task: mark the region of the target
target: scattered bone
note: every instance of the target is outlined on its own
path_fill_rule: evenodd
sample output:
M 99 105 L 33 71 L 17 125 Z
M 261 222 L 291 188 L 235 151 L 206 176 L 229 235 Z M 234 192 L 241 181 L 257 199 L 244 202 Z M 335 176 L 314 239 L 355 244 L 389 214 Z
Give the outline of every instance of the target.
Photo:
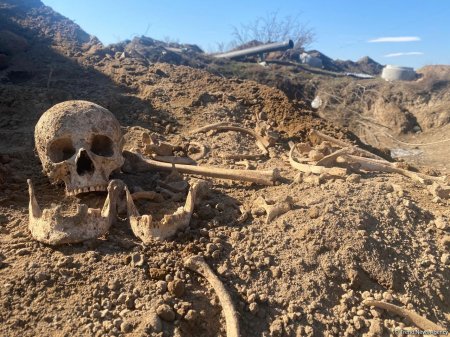
M 247 170 L 251 168 L 251 166 L 250 162 L 246 159 L 245 160 L 239 161 L 234 164 L 239 165 L 240 165 L 245 167 Z
M 449 199 L 450 197 L 450 186 L 444 186 L 441 184 L 435 182 L 430 186 L 428 188 L 429 192 L 434 196 L 439 198 L 442 199 Z
M 239 160 L 243 159 L 247 160 L 257 160 L 265 156 L 267 154 L 228 154 L 220 153 L 219 155 L 221 158 L 233 160 Z
M 142 240 L 144 244 L 148 244 L 155 240 L 164 240 L 172 236 L 178 231 L 187 227 L 189 224 L 194 208 L 195 203 L 198 197 L 205 192 L 208 186 L 207 181 L 195 180 L 191 185 L 184 207 L 179 207 L 176 212 L 171 215 L 165 215 L 162 220 L 158 222 L 154 221 L 151 215 L 140 215 L 127 188 L 125 188 L 126 194 L 128 218 L 129 218 L 132 230 L 135 235 Z
M 311 135 L 315 135 L 321 139 L 337 145 L 340 147 L 345 148 L 351 148 L 353 153 L 363 155 L 370 158 L 377 159 L 382 161 L 387 162 L 385 159 L 378 156 L 366 150 L 362 149 L 359 147 L 334 138 L 330 136 L 326 135 L 319 131 L 312 129 L 310 133 Z
M 267 146 L 271 145 L 269 141 L 252 130 L 229 124 L 225 122 L 219 122 L 221 123 L 210 124 L 192 131 L 191 134 L 204 133 L 211 130 L 226 131 L 233 131 L 240 132 L 248 134 L 252 136 L 256 139 L 256 144 L 263 152 L 263 154 L 268 154 Z
M 443 177 L 434 177 L 406 170 L 395 166 L 391 163 L 370 158 L 366 158 L 347 154 L 341 156 L 346 162 L 355 163 L 359 165 L 361 170 L 372 171 L 380 171 L 398 173 L 423 184 L 427 184 L 431 181 L 443 182 L 445 178 Z
M 158 185 L 175 193 L 184 192 L 188 189 L 189 185 L 185 180 L 174 181 L 166 182 L 159 180 L 158 181 Z
M 318 161 L 316 163 L 317 166 L 322 166 L 329 167 L 335 164 L 337 158 L 342 155 L 345 154 L 351 154 L 352 152 L 351 148 L 347 147 L 345 147 L 330 154 L 324 157 Z
M 191 158 L 187 157 L 167 156 L 165 156 L 153 155 L 152 158 L 158 161 L 175 164 L 192 165 L 197 165 L 197 162 Z
M 124 186 L 123 182 L 119 180 L 111 180 L 108 186 L 108 194 L 102 209 L 90 208 L 84 204 L 78 204 L 76 210 L 65 209 L 60 205 L 47 209 L 41 210 L 37 202 L 33 185 L 30 179 L 28 179 L 29 193 L 30 200 L 29 207 L 29 227 L 31 234 L 36 240 L 47 244 L 54 245 L 69 243 L 76 243 L 96 238 L 107 233 L 112 223 L 116 217 L 116 208 L 118 197 Z
M 145 153 L 148 154 L 154 154 L 160 156 L 172 156 L 175 148 L 175 146 L 169 143 L 162 141 L 158 140 L 154 135 L 150 135 L 150 134 L 146 132 L 142 134 L 142 139 L 144 144 L 146 144 L 145 149 Z
M 156 202 L 162 202 L 165 200 L 164 199 L 161 194 L 158 193 L 153 191 L 140 191 L 132 194 L 131 196 L 134 201 L 142 199 L 150 200 Z
M 389 311 L 397 315 L 407 319 L 418 327 L 423 330 L 445 331 L 445 329 L 434 323 L 426 318 L 421 316 L 413 311 L 402 308 L 392 304 L 379 301 L 371 300 L 367 300 L 362 303 L 367 306 L 372 306 Z M 443 334 L 438 336 L 444 336 Z
M 192 256 L 185 259 L 184 262 L 185 267 L 193 271 L 198 273 L 206 279 L 214 289 L 223 309 L 226 323 L 226 337 L 240 337 L 240 330 L 239 326 L 238 315 L 233 305 L 231 297 L 220 280 L 201 256 Z
M 295 146 L 291 141 L 289 144 L 291 148 L 289 154 L 289 161 L 292 167 L 300 171 L 305 173 L 324 174 L 330 177 L 339 177 L 341 178 L 347 176 L 347 169 L 335 167 L 331 168 L 326 168 L 326 167 L 307 164 L 300 163 L 293 158 L 293 151 L 295 150 Z
M 123 172 L 142 172 L 154 169 L 161 170 L 172 170 L 173 167 L 181 173 L 191 174 L 216 178 L 250 182 L 252 182 L 264 185 L 273 185 L 280 177 L 278 169 L 260 170 L 237 170 L 212 167 L 168 164 L 145 158 L 139 154 L 126 151 L 123 152 L 127 162 L 123 168 Z
M 255 204 L 257 207 L 261 207 L 265 210 L 266 216 L 266 223 L 270 223 L 274 219 L 282 214 L 286 213 L 292 209 L 293 203 L 292 197 L 286 195 L 286 197 L 272 205 L 267 202 L 263 197 L 260 197 L 255 200 Z
M 198 142 L 194 142 L 192 140 L 189 144 L 188 151 L 190 153 L 190 157 L 194 160 L 197 161 L 205 157 L 207 152 L 207 147 L 202 144 Z M 197 153 L 192 153 L 191 155 L 192 150 L 192 146 L 199 148 L 199 152 Z

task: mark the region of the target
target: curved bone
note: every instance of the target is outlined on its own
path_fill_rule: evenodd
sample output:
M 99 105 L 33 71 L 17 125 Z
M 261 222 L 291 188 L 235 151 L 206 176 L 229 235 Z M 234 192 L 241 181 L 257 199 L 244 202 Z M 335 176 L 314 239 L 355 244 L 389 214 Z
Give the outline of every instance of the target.
M 445 331 L 444 328 L 434 323 L 426 318 L 421 316 L 413 311 L 402 308 L 398 306 L 392 304 L 379 301 L 371 300 L 367 300 L 362 303 L 368 306 L 372 306 L 389 311 L 397 315 L 407 319 L 421 329 L 424 330 Z M 445 336 L 443 334 L 437 336 Z
M 197 197 L 200 192 L 204 192 L 208 185 L 206 181 L 195 181 L 191 186 L 184 207 L 179 207 L 173 215 L 165 215 L 163 219 L 159 222 L 153 221 L 152 215 L 140 215 L 134 203 L 131 194 L 125 186 L 127 205 L 127 211 L 133 233 L 145 243 L 143 244 L 148 244 L 155 240 L 163 240 L 168 238 L 175 234 L 178 230 L 186 228 L 189 224 Z
M 159 161 L 174 164 L 194 165 L 197 165 L 197 162 L 191 158 L 187 157 L 168 156 L 164 156 L 154 155 L 151 157 L 157 161 Z
M 41 242 L 52 245 L 56 245 L 68 243 L 75 243 L 80 242 L 98 237 L 107 233 L 116 216 L 116 206 L 118 197 L 124 184 L 119 180 L 112 180 L 108 186 L 108 194 L 102 209 L 88 208 L 85 204 L 77 205 L 77 210 L 71 214 L 66 214 L 60 204 L 52 208 L 41 210 L 37 202 L 32 181 L 28 179 L 30 201 L 29 206 L 29 228 L 34 239 Z
M 295 149 L 295 145 L 290 142 L 291 148 L 289 154 L 289 161 L 292 167 L 302 172 L 309 173 L 320 174 L 324 174 L 328 175 L 332 177 L 345 177 L 347 174 L 347 169 L 335 167 L 331 168 L 326 167 L 307 164 L 300 163 L 293 158 L 293 152 Z
M 218 122 L 220 123 L 210 124 L 199 128 L 192 131 L 191 134 L 200 133 L 204 133 L 211 130 L 226 131 L 234 131 L 248 134 L 252 136 L 256 139 L 256 145 L 263 151 L 263 155 L 268 153 L 267 147 L 270 145 L 269 141 L 252 130 L 229 124 L 225 122 Z
M 127 151 L 124 151 L 123 155 L 126 159 L 126 164 L 122 171 L 129 172 L 141 172 L 153 169 L 170 171 L 174 169 L 181 173 L 192 174 L 216 178 L 252 182 L 264 185 L 273 185 L 280 177 L 278 169 L 262 170 L 237 170 L 214 167 L 183 165 L 165 163 L 145 158 L 139 154 Z
M 231 297 L 218 277 L 214 273 L 209 266 L 201 256 L 192 256 L 185 259 L 184 262 L 185 267 L 193 271 L 198 273 L 204 277 L 210 284 L 214 289 L 217 295 L 222 306 L 225 318 L 226 324 L 226 333 L 227 337 L 240 337 L 240 331 L 238 318 L 238 314 L 234 308 L 233 303 Z

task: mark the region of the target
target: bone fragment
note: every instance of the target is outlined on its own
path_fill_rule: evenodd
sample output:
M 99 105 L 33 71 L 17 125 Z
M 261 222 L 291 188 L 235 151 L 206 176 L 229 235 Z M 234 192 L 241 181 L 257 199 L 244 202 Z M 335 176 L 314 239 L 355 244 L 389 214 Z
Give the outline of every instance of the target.
M 197 162 L 191 158 L 187 157 L 168 156 L 164 156 L 154 155 L 152 156 L 154 160 L 163 162 L 175 164 L 192 165 L 197 165 Z
M 160 162 L 150 159 L 145 158 L 139 154 L 126 151 L 123 152 L 127 162 L 123 168 L 123 172 L 141 172 L 154 169 L 159 170 L 171 170 L 174 168 L 181 173 L 191 174 L 223 179 L 252 182 L 264 185 L 272 185 L 280 178 L 279 169 L 261 170 L 236 170 L 213 167 L 197 166 L 172 164 Z
M 421 329 L 424 330 L 445 331 L 445 329 L 434 323 L 426 318 L 421 316 L 413 311 L 405 309 L 395 305 L 388 303 L 379 301 L 371 300 L 367 300 L 362 303 L 367 306 L 372 306 L 389 311 L 397 315 L 407 319 Z M 442 335 L 437 336 L 444 336 L 444 334 L 440 334 Z
M 133 200 L 145 199 L 150 200 L 157 202 L 161 202 L 165 200 L 164 199 L 161 194 L 157 193 L 154 191 L 140 191 L 132 194 L 131 196 Z
M 292 167 L 302 172 L 306 173 L 323 174 L 332 177 L 345 177 L 347 174 L 347 169 L 335 167 L 331 168 L 326 167 L 307 164 L 300 163 L 293 158 L 293 151 L 295 150 L 295 146 L 291 141 L 289 144 L 291 147 L 289 154 L 289 161 Z
M 96 238 L 107 233 L 112 223 L 116 217 L 116 207 L 119 195 L 123 188 L 124 184 L 119 180 L 112 180 L 108 186 L 108 194 L 102 209 L 88 208 L 86 204 L 77 205 L 76 212 L 66 212 L 60 204 L 52 208 L 41 210 L 37 202 L 32 181 L 28 178 L 29 194 L 30 199 L 29 208 L 29 227 L 32 237 L 38 241 L 51 245 L 56 245 L 70 243 L 76 243 Z
M 187 227 L 190 221 L 198 194 L 204 193 L 208 186 L 207 182 L 198 180 L 193 182 L 188 193 L 185 205 L 183 207 L 179 207 L 172 215 L 165 215 L 163 219 L 159 222 L 153 221 L 152 215 L 140 215 L 127 188 L 125 186 L 127 205 L 127 211 L 133 233 L 142 240 L 144 244 L 148 244 L 155 240 L 164 240 L 172 236 L 178 231 Z
M 199 274 L 205 278 L 215 290 L 223 309 L 226 323 L 226 337 L 240 337 L 240 330 L 239 326 L 238 315 L 234 307 L 231 297 L 220 280 L 201 256 L 192 256 L 185 259 L 184 262 L 185 267 Z
M 366 150 L 362 149 L 359 147 L 337 139 L 333 137 L 326 135 L 323 133 L 319 131 L 312 129 L 310 133 L 311 134 L 316 136 L 323 140 L 327 141 L 340 147 L 345 148 L 351 148 L 353 153 L 362 155 L 370 158 L 377 159 L 382 161 L 387 162 L 385 159 Z
M 428 184 L 430 181 L 443 182 L 444 177 L 434 177 L 414 172 L 400 168 L 396 167 L 392 163 L 381 161 L 375 159 L 356 156 L 348 154 L 340 156 L 348 162 L 353 163 L 357 163 L 360 167 L 360 169 L 368 171 L 380 171 L 398 173 L 423 184 Z
M 229 124 L 225 122 L 216 123 L 207 125 L 192 131 L 191 134 L 204 133 L 211 130 L 226 131 L 234 131 L 248 134 L 252 136 L 256 139 L 256 145 L 262 150 L 264 154 L 268 153 L 267 147 L 271 144 L 269 141 L 252 130 Z
M 317 166 L 322 166 L 329 167 L 334 165 L 332 164 L 335 164 L 337 158 L 343 154 L 350 154 L 352 153 L 352 149 L 348 147 L 347 147 L 340 149 L 324 157 L 318 161 L 316 163 Z
M 286 213 L 292 209 L 293 203 L 292 197 L 288 196 L 281 200 L 282 201 L 277 202 L 273 205 L 268 204 L 264 198 L 263 197 L 259 197 L 255 202 L 256 205 L 263 208 L 265 210 L 266 214 L 266 218 L 265 223 L 269 223 L 274 219 L 283 214 Z
M 195 142 L 191 141 L 189 145 L 189 146 L 193 145 L 199 148 L 200 152 L 198 153 L 191 154 L 190 156 L 193 160 L 197 161 L 205 157 L 206 155 L 207 150 L 206 146 L 198 142 Z

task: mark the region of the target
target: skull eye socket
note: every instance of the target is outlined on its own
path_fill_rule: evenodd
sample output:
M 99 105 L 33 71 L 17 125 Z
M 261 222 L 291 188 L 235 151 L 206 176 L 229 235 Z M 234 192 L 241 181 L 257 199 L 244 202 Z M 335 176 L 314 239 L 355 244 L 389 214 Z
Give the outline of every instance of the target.
M 113 144 L 112 140 L 108 137 L 103 135 L 95 135 L 92 140 L 91 147 L 91 151 L 98 156 L 109 157 L 113 156 L 114 152 Z
M 50 144 L 48 153 L 51 161 L 55 162 L 53 163 L 58 163 L 66 160 L 72 157 L 75 153 L 75 148 L 73 147 L 72 140 L 69 138 L 62 138 L 54 141 Z

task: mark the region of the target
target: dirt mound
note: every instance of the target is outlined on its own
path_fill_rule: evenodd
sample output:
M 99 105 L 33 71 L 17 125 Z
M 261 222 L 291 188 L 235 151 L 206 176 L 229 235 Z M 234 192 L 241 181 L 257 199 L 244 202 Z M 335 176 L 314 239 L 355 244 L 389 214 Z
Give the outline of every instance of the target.
M 243 336 L 392 336 L 392 329 L 414 327 L 411 321 L 362 304 L 363 299 L 371 298 L 390 302 L 413 310 L 448 329 L 450 320 L 449 265 L 450 261 L 448 200 L 431 197 L 420 184 L 392 174 L 353 174 L 344 179 L 327 179 L 299 174 L 288 165 L 288 141 L 308 141 L 308 130 L 315 128 L 346 141 L 359 142 L 354 135 L 315 116 L 301 99 L 294 100 L 278 89 L 238 78 L 230 79 L 187 66 L 158 62 L 149 58 L 147 47 L 158 48 L 156 42 L 142 38 L 118 47 L 101 45 L 72 22 L 36 1 L 8 1 L 0 0 L 0 30 L 24 43 L 25 49 L 8 52 L 8 66 L 0 72 L 0 227 L 0 335 L 9 336 L 144 336 L 225 336 L 224 317 L 214 292 L 203 278 L 185 268 L 183 258 L 201 253 L 225 285 L 238 312 Z M 56 103 L 71 99 L 89 100 L 108 108 L 119 120 L 127 135 L 127 148 L 139 148 L 143 133 L 157 133 L 160 138 L 173 143 L 179 152 L 189 152 L 188 144 L 193 141 L 206 145 L 209 150 L 198 164 L 231 168 L 279 169 L 284 179 L 278 186 L 263 186 L 212 179 L 213 188 L 197 208 L 189 227 L 172 240 L 144 245 L 132 234 L 128 220 L 119 219 L 106 236 L 80 244 L 52 247 L 33 241 L 28 230 L 28 200 L 26 178 L 33 180 L 39 202 L 46 207 L 59 202 L 70 205 L 79 199 L 64 196 L 64 187 L 50 185 L 33 150 L 33 128 L 43 112 Z M 226 121 L 252 129 L 262 120 L 278 134 L 278 140 L 267 157 L 239 162 L 222 154 L 252 154 L 259 150 L 251 137 L 234 132 L 191 135 L 192 129 L 211 123 Z M 164 172 L 116 173 L 115 178 L 123 179 L 132 191 L 153 189 L 157 181 L 166 177 Z M 290 196 L 292 209 L 269 223 L 255 202 L 260 196 L 271 204 Z M 173 210 L 180 203 L 168 199 L 167 204 L 142 203 L 143 209 L 158 209 L 158 215 Z M 240 63 L 221 63 L 236 66 Z

